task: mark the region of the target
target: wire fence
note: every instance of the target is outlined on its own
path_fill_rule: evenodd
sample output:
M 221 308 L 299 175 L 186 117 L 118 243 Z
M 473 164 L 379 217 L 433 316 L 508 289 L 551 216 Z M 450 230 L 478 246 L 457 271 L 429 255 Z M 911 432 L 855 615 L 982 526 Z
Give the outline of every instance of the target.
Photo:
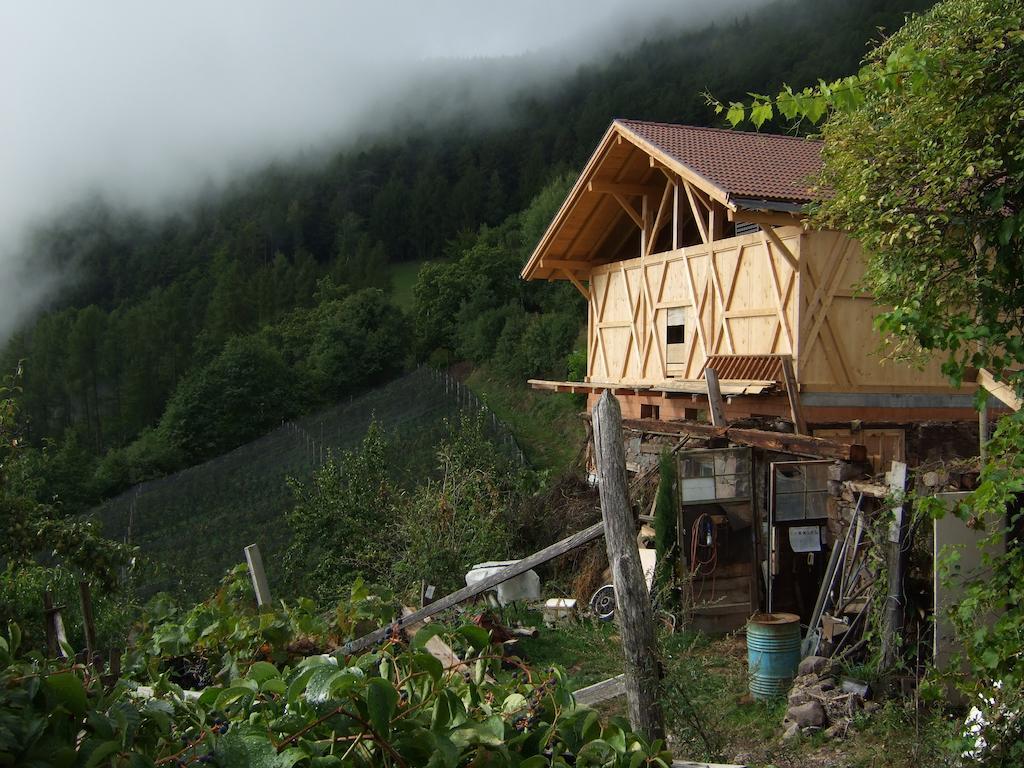
M 330 457 L 359 446 L 372 421 L 382 427 L 396 448 L 395 479 L 409 488 L 426 479 L 435 468 L 436 449 L 448 430 L 447 424 L 464 414 L 481 415 L 489 438 L 514 461 L 525 464 L 523 454 L 511 432 L 469 388 L 443 371 L 422 367 L 397 380 L 317 414 L 286 423 L 266 435 L 217 458 L 165 477 L 139 484 L 92 510 L 107 535 L 138 547 L 144 558 L 137 575 L 140 595 L 147 596 L 160 591 L 183 592 L 198 596 L 210 590 L 228 568 L 241 561 L 243 547 L 256 541 L 261 547 L 273 587 L 282 570 L 272 567 L 289 543 L 289 533 L 283 517 L 293 500 L 288 478 L 305 481 Z

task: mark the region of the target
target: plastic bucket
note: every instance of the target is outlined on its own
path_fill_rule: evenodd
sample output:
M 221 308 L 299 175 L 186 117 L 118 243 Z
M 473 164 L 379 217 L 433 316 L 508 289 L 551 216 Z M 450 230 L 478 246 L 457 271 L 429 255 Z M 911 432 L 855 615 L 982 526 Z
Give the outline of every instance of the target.
M 750 691 L 755 699 L 768 699 L 782 696 L 786 694 L 797 672 L 801 658 L 801 633 L 799 616 L 786 613 L 759 613 L 751 617 L 747 626 L 747 641 Z

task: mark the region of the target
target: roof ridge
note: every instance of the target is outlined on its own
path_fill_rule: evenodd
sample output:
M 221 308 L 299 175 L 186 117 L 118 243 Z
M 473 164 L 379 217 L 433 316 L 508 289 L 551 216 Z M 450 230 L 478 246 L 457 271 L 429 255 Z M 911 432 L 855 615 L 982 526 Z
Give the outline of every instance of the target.
M 822 140 L 809 137 L 787 135 L 783 134 L 740 130 L 720 127 L 691 125 L 691 124 L 643 120 L 628 118 L 613 118 L 613 123 L 619 123 L 626 126 L 637 125 L 657 126 L 671 128 L 736 135 L 764 137 L 822 144 Z

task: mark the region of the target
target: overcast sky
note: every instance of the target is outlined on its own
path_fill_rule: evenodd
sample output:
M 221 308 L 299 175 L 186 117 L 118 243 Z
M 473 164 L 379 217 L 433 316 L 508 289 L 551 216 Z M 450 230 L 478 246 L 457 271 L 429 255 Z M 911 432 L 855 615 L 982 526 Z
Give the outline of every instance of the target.
M 126 204 L 152 211 L 197 189 L 280 157 L 335 146 L 366 124 L 366 117 L 412 79 L 439 67 L 436 60 L 528 55 L 530 60 L 561 63 L 544 77 L 549 80 L 583 62 L 630 43 L 655 26 L 702 23 L 715 14 L 751 4 L 752 0 L 449 0 L 388 0 L 376 4 L 321 0 L 172 0 L 105 0 L 54 2 L 34 0 L 0 4 L 0 342 L 18 317 L 52 286 L 54 276 L 26 268 L 19 243 L 27 228 L 88 193 L 97 192 L 115 204 Z M 503 89 L 488 83 L 484 90 L 493 97 Z

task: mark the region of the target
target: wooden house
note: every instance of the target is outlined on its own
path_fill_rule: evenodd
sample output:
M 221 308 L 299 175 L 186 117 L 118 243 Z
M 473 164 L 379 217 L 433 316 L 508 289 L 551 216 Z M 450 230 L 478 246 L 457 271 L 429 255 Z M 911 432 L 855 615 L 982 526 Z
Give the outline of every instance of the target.
M 860 422 L 866 425 L 977 419 L 972 403 L 973 386 L 952 390 L 934 359 L 921 367 L 885 359 L 873 320 L 878 310 L 870 295 L 857 290 L 866 265 L 859 245 L 841 232 L 807 229 L 803 217 L 820 164 L 820 142 L 803 138 L 617 119 L 610 127 L 522 271 L 523 279 L 569 280 L 588 301 L 588 368 L 585 382 L 531 381 L 538 388 L 598 394 L 609 387 L 619 396 L 626 417 L 694 418 L 707 409 L 706 370 L 714 370 L 725 398 L 725 417 L 770 416 L 796 419 L 796 405 L 810 429 Z
M 588 300 L 587 374 L 584 382 L 531 380 L 535 388 L 588 394 L 591 407 L 605 389 L 618 396 L 633 445 L 634 469 L 641 471 L 669 446 L 678 453 L 680 485 L 679 533 L 706 629 L 740 627 L 754 609 L 767 607 L 809 615 L 829 556 L 829 483 L 847 479 L 866 458 L 880 472 L 918 450 L 926 423 L 977 425 L 973 385 L 952 389 L 934 359 L 919 366 L 886 360 L 873 321 L 878 309 L 871 296 L 858 290 L 866 262 L 858 244 L 842 232 L 809 229 L 804 216 L 821 163 L 821 143 L 803 138 L 617 119 L 609 128 L 521 273 L 524 279 L 567 280 Z

